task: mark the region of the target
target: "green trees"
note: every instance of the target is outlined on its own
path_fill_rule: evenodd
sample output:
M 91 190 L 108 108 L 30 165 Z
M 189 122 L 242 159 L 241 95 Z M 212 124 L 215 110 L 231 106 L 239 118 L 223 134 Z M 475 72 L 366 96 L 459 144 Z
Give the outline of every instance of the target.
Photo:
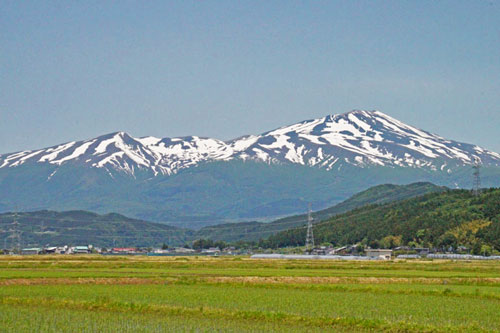
M 402 245 L 417 247 L 434 247 L 445 248 L 463 246 L 473 250 L 478 253 L 500 250 L 500 189 L 487 189 L 479 197 L 475 197 L 467 190 L 452 190 L 441 193 L 434 193 L 406 200 L 380 205 L 369 205 L 333 217 L 323 222 L 316 224 L 314 231 L 317 243 L 328 242 L 337 245 L 355 244 L 362 241 L 370 247 L 385 247 L 392 248 Z M 295 228 L 269 237 L 264 243 L 270 247 L 279 247 L 303 245 L 305 237 L 305 228 Z M 483 248 L 484 244 L 491 248 Z
M 379 242 L 379 246 L 383 248 L 391 248 L 391 249 L 399 246 L 402 245 L 402 237 L 401 235 L 397 236 L 390 235 L 385 237 Z
M 454 248 L 458 247 L 457 246 L 457 238 L 450 232 L 446 232 L 438 239 L 438 243 L 437 245 L 442 248 L 449 248 L 450 246 Z
M 210 239 L 200 239 L 193 241 L 192 247 L 194 250 L 209 249 L 207 248 L 217 247 L 221 249 L 225 248 L 227 245 L 225 242 L 221 241 L 214 241 Z

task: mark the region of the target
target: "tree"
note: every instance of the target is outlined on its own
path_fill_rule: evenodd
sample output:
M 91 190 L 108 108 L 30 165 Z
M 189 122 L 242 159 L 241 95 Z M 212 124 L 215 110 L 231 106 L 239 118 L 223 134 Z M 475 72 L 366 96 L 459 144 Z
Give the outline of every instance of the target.
M 446 232 L 440 237 L 438 245 L 442 247 L 451 247 L 449 246 L 456 248 L 457 246 L 457 241 L 456 236 L 449 232 Z
M 401 241 L 402 237 L 401 235 L 397 236 L 390 235 L 385 237 L 380 241 L 380 246 L 382 246 L 384 248 L 393 248 L 397 247 L 401 245 Z
M 407 245 L 411 248 L 416 248 L 420 246 L 419 243 L 418 243 L 415 241 L 409 241 Z
M 212 247 L 214 247 L 214 242 L 210 239 L 200 239 L 193 241 L 193 243 L 192 248 L 196 250 L 205 249 Z
M 475 242 L 472 248 L 472 253 L 475 255 L 481 255 L 482 245 L 482 244 L 479 240 Z
M 492 247 L 488 245 L 482 245 L 481 248 L 480 253 L 481 251 L 481 255 L 488 256 L 490 256 L 492 252 Z
M 416 234 L 415 237 L 416 242 L 421 243 L 422 243 L 425 237 L 426 237 L 427 231 L 426 229 L 419 229 Z
M 223 241 L 218 241 L 214 242 L 214 243 L 212 247 L 216 247 L 222 250 L 223 249 L 226 247 L 227 247 L 227 243 L 226 243 Z

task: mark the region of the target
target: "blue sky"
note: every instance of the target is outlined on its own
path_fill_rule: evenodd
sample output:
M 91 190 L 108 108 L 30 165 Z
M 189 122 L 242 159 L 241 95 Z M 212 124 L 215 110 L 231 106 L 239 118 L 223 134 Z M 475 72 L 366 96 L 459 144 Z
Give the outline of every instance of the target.
M 455 140 L 475 143 L 500 153 L 500 1 L 233 1 L 4 1 L 0 5 L 0 153 L 45 147 L 67 141 L 89 138 L 122 129 L 134 136 L 152 135 L 162 137 L 197 135 L 228 139 L 245 134 L 255 134 L 299 121 L 357 109 L 377 109 L 410 124 Z

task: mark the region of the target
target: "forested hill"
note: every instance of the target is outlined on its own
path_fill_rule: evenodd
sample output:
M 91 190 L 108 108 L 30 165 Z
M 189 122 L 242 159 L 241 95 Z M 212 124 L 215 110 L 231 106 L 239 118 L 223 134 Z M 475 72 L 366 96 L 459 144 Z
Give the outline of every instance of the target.
M 331 218 L 314 226 L 314 233 L 316 244 L 327 242 L 337 245 L 355 244 L 360 242 L 373 247 L 395 247 L 401 245 L 408 245 L 428 247 L 456 247 L 461 245 L 475 250 L 483 245 L 489 245 L 500 251 L 500 189 L 489 189 L 483 191 L 481 195 L 476 198 L 470 191 L 462 190 L 451 190 L 439 193 L 434 193 L 397 202 L 365 206 Z M 278 247 L 304 245 L 306 229 L 302 227 L 278 233 L 261 242 L 263 246 Z
M 173 244 L 182 244 L 189 235 L 191 231 L 162 224 L 133 219 L 114 213 L 101 215 L 86 211 L 72 211 L 58 212 L 46 210 L 42 211 L 0 214 L 0 239 L 4 242 L 3 246 L 12 247 L 16 246 L 17 240 L 15 234 L 16 227 L 20 234 L 20 242 L 22 247 L 53 245 L 83 245 L 92 244 L 96 246 L 160 246 L 164 243 Z M 17 227 L 13 222 L 18 221 Z
M 415 197 L 429 193 L 446 191 L 447 187 L 438 186 L 428 182 L 419 182 L 406 185 L 399 185 L 387 184 L 375 186 L 363 191 L 336 205 L 323 210 L 312 213 L 314 221 L 318 222 L 353 209 L 370 204 L 380 204 Z M 289 229 L 304 225 L 307 221 L 307 214 L 302 214 L 279 219 L 271 223 L 251 222 L 232 223 L 216 225 L 203 228 L 196 232 L 195 237 L 216 240 L 220 240 L 233 242 L 241 240 L 246 241 L 255 241 Z M 304 211 L 308 208 L 304 206 Z
M 255 241 L 285 230 L 305 224 L 306 214 L 284 218 L 271 223 L 245 222 L 219 225 L 205 228 L 197 231 L 178 228 L 167 225 L 129 218 L 119 214 L 112 213 L 103 215 L 81 210 L 60 212 L 43 210 L 30 212 L 0 214 L 0 239 L 5 247 L 12 247 L 16 245 L 15 229 L 14 220 L 18 221 L 17 229 L 20 233 L 21 243 L 23 247 L 50 245 L 61 245 L 92 244 L 98 246 L 160 246 L 164 243 L 174 246 L 178 246 L 199 239 L 223 240 L 227 242 L 246 241 Z M 372 203 L 387 202 L 432 192 L 446 190 L 446 188 L 437 186 L 430 183 L 416 183 L 408 185 L 383 185 L 372 187 L 333 207 L 313 213 L 316 222 L 334 215 L 345 212 L 353 208 Z

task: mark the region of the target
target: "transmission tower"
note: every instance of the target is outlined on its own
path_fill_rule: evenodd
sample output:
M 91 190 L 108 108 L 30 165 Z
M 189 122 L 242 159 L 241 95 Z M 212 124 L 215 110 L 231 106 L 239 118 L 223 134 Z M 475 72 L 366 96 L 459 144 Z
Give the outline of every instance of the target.
M 311 213 L 311 205 L 309 202 L 308 211 L 308 219 L 307 230 L 306 241 L 305 245 L 307 253 L 311 253 L 314 248 L 314 244 L 313 225 L 312 223 L 313 219 Z
M 479 162 L 477 160 L 475 164 L 473 167 L 474 172 L 473 173 L 473 193 L 475 196 L 479 196 L 481 191 L 480 169 L 481 166 Z
M 15 242 L 16 249 L 19 251 L 21 251 L 21 233 L 19 229 L 19 223 L 17 220 L 17 211 L 14 215 L 14 219 L 12 225 L 12 230 L 11 228 L 13 242 Z

